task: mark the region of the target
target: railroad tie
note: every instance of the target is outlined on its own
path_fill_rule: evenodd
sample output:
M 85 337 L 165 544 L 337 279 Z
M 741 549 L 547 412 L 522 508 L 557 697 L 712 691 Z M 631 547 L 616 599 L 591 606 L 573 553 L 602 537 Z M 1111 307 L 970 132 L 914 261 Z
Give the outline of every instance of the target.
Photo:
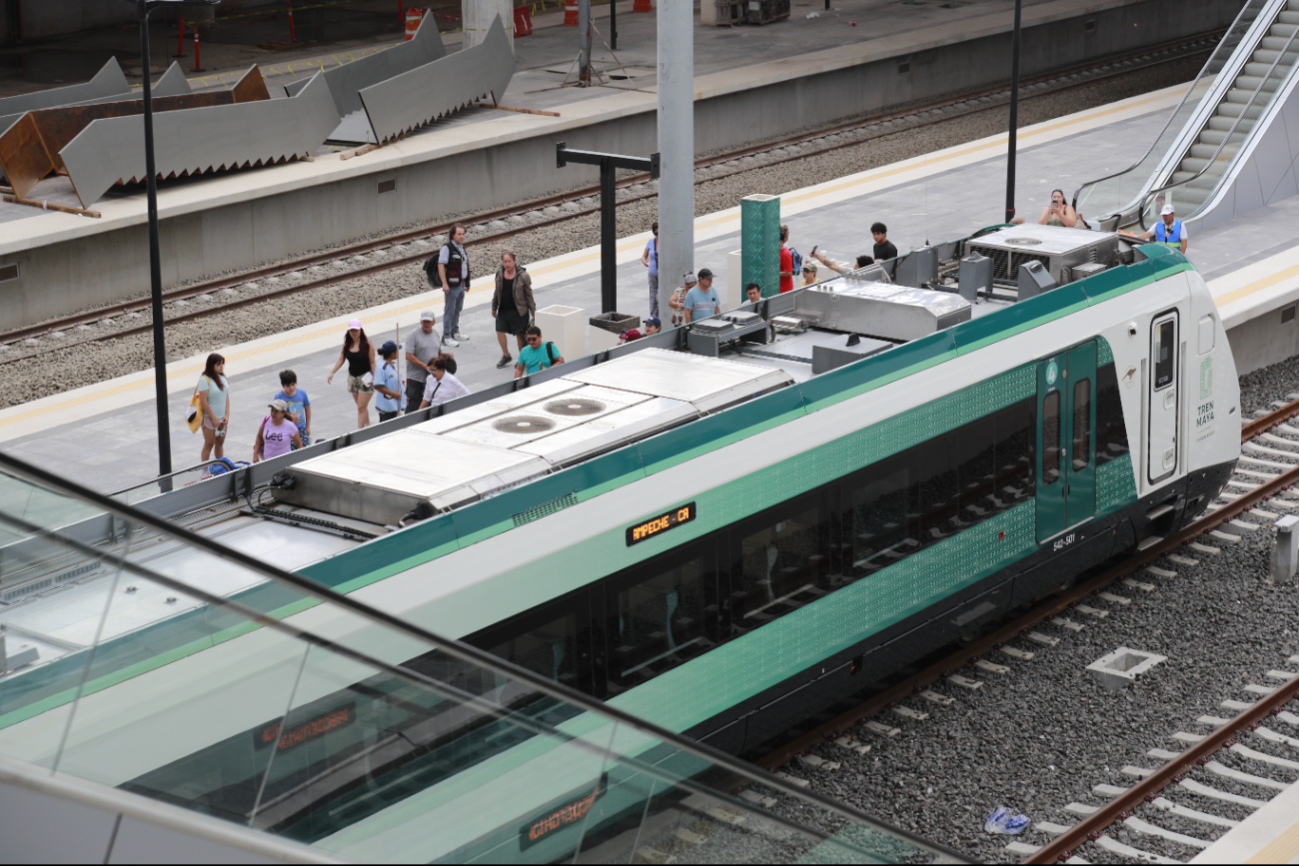
M 1271 730 L 1267 728 L 1260 727 L 1252 732 L 1261 739 L 1268 741 L 1293 747 L 1299 747 L 1299 739 L 1284 735 Z
M 1221 817 L 1176 804 L 1161 796 L 1152 801 L 1152 806 L 1156 809 L 1170 813 L 1187 819 L 1214 826 L 1229 828 L 1237 827 L 1241 822 Z
M 1142 592 L 1151 593 L 1155 591 L 1157 587 L 1155 585 L 1138 581 L 1131 578 L 1125 578 L 1121 581 L 1124 585 Z
M 1269 778 L 1260 777 L 1230 768 L 1216 761 L 1210 761 L 1205 765 L 1205 769 L 1216 775 L 1236 781 L 1278 791 L 1283 791 L 1290 787 L 1290 783 L 1277 781 Z
M 952 675 L 946 678 L 948 682 L 956 686 L 972 691 L 980 690 L 985 686 L 983 682 L 971 679 L 958 675 Z
M 814 754 L 800 755 L 796 758 L 803 765 L 828 772 L 840 769 L 841 765 L 839 762 L 829 761 Z
M 863 724 L 866 729 L 885 737 L 893 737 L 898 735 L 902 731 L 898 728 L 889 726 L 873 720 L 868 720 Z
M 1034 631 L 1026 634 L 1025 637 L 1037 643 L 1052 647 L 1058 646 L 1060 642 L 1059 638 L 1050 637 L 1039 632 Z
M 942 706 L 947 706 L 956 703 L 955 698 L 943 695 L 932 690 L 926 690 L 920 693 L 920 697 L 932 703 Z
M 1132 776 L 1136 778 L 1143 779 L 1155 773 L 1155 769 L 1139 767 L 1132 765 L 1126 765 L 1121 768 L 1119 772 L 1124 775 Z
M 1241 756 L 1261 763 L 1293 770 L 1299 770 L 1299 762 L 1272 756 L 1249 748 L 1239 744 L 1230 747 L 1230 751 Z
M 1083 631 L 1085 626 L 1075 622 L 1067 618 L 1059 617 L 1053 617 L 1048 621 L 1058 626 L 1077 633 Z
M 996 648 L 1002 653 L 1012 658 L 1026 661 L 1031 660 L 1035 657 L 1034 653 L 1018 649 L 1012 646 L 1007 645 Z
M 1124 821 L 1124 826 L 1136 832 L 1169 840 L 1184 845 L 1202 850 L 1209 847 L 1210 842 L 1200 839 L 1165 829 L 1133 816 Z
M 1186 546 L 1200 553 L 1212 555 L 1219 555 L 1222 549 L 1215 547 L 1197 542 L 1189 542 Z
M 1298 676 L 1299 674 L 1278 670 L 1271 670 L 1265 673 L 1266 678 L 1277 680 L 1283 682 L 1288 682 Z
M 1102 610 L 1083 604 L 1078 604 L 1075 608 L 1080 614 L 1088 615 L 1098 619 L 1102 619 L 1108 617 L 1109 611 Z
M 871 746 L 861 744 L 855 740 L 845 736 L 834 740 L 835 745 L 846 750 L 854 752 L 860 755 L 865 755 L 871 750 Z
M 1111 593 L 1102 591 L 1096 594 L 1098 597 L 1106 601 L 1123 606 L 1127 606 L 1131 604 L 1131 598 L 1121 596 Z M 1154 587 L 1147 584 L 1150 588 L 1148 591 L 1153 591 Z
M 983 659 L 979 659 L 974 662 L 975 667 L 986 672 L 1000 674 L 1005 674 L 1010 672 L 1011 668 L 993 663 Z
M 1150 853 L 1133 847 L 1120 842 L 1107 835 L 1103 834 L 1096 840 L 1096 845 L 1104 850 L 1126 858 L 1154 864 L 1177 864 L 1181 866 L 1181 861 Z

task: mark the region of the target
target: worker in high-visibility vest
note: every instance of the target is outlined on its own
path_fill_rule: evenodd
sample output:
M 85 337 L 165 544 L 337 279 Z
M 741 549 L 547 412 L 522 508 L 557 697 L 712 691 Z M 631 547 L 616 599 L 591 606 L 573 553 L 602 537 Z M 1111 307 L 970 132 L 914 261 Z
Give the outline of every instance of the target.
M 1161 210 L 1161 222 L 1157 223 L 1152 230 L 1140 235 L 1142 239 L 1153 239 L 1158 243 L 1176 249 L 1185 255 L 1188 244 L 1188 235 L 1187 230 L 1182 222 L 1176 219 L 1172 203 L 1166 203 Z

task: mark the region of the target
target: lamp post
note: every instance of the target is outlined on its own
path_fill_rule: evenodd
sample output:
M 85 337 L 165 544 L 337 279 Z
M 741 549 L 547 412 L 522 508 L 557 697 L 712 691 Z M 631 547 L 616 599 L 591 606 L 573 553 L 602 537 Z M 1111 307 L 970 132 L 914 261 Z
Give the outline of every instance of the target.
M 1022 0 L 1016 0 L 1014 12 L 1012 58 L 1012 74 L 1010 98 L 1010 111 L 1005 222 L 1009 223 L 1015 218 L 1015 192 L 1018 120 L 1018 95 L 1020 80 L 1021 28 L 1022 10 Z
M 169 475 L 172 470 L 167 396 L 165 340 L 162 301 L 162 289 L 152 108 L 150 47 L 148 23 L 149 14 L 156 8 L 164 6 L 199 5 L 215 6 L 222 0 L 124 0 L 137 6 L 140 28 L 143 89 L 143 109 L 151 288 L 155 375 L 156 408 L 158 440 L 159 476 Z

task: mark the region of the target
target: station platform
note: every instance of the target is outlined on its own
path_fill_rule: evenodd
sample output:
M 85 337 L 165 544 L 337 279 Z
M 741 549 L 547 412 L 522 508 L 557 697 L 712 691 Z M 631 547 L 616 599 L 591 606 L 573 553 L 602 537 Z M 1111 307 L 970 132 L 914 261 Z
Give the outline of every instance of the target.
M 806 256 L 816 245 L 832 259 L 844 261 L 870 251 L 869 225 L 883 220 L 900 251 L 963 236 L 1000 221 L 1004 198 L 1006 135 L 1000 135 L 786 194 L 782 199 L 782 220 L 791 226 L 791 243 Z M 153 375 L 143 371 L 0 411 L 0 448 L 111 492 L 146 482 L 155 474 Z M 1291 214 L 1299 200 L 1291 199 L 1191 239 L 1188 255 L 1206 277 L 1220 305 L 1242 372 L 1297 353 L 1295 326 L 1283 327 L 1277 310 L 1299 302 L 1299 222 Z M 372 338 L 381 341 L 414 328 L 422 308 L 442 312 L 441 292 L 432 292 L 366 310 L 344 312 L 334 319 L 240 345 L 211 347 L 225 355 L 233 386 L 231 430 L 226 454 L 247 461 L 268 399 L 279 390 L 278 372 L 293 367 L 313 406 L 312 436 L 318 441 L 354 430 L 356 412 L 339 376 L 331 387 L 324 380 L 338 353 L 347 320 L 359 315 Z M 1054 188 L 1074 189 L 1085 180 L 1123 167 L 1141 154 L 1181 95 L 1173 87 L 1020 130 L 1018 198 L 1022 217 L 1035 220 Z M 523 263 L 532 275 L 538 308 L 560 305 L 596 312 L 599 305 L 599 249 L 594 247 L 544 261 Z M 510 378 L 513 370 L 494 367 L 500 356 L 489 311 L 492 286 L 489 279 L 472 287 L 461 326 L 471 339 L 455 349 L 462 380 L 475 391 Z M 695 266 L 714 270 L 719 288 L 728 284 L 728 254 L 740 248 L 738 207 L 697 218 Z M 168 364 L 174 462 L 179 468 L 197 462 L 201 442 L 183 424 L 183 413 L 207 353 Z M 618 246 L 620 309 L 643 318 L 649 314 L 645 270 L 638 260 L 649 235 L 623 237 Z
M 1191 860 L 1191 864 L 1294 864 L 1299 862 L 1299 784 L 1294 784 L 1267 802 Z
M 592 166 L 554 171 L 554 147 L 560 140 L 577 149 L 647 155 L 656 150 L 656 16 L 628 12 L 619 16 L 619 50 L 608 53 L 598 39 L 594 67 L 612 76 L 603 87 L 563 87 L 577 55 L 573 28 L 546 25 L 516 42 L 517 71 L 500 104 L 559 113 L 558 117 L 475 108 L 458 113 L 376 151 L 345 161 L 329 148 L 320 148 L 313 161 L 164 182 L 159 198 L 165 286 L 260 265 L 369 235 L 535 200 L 597 182 Z M 811 0 L 798 0 L 790 20 L 761 27 L 696 27 L 695 141 L 697 154 L 717 153 L 833 124 L 848 117 L 1001 85 L 1008 67 L 1014 0 L 907 6 L 907 15 L 886 15 L 888 0 L 841 0 L 829 11 Z M 145 199 L 138 188 L 121 188 L 92 206 L 102 217 L 93 219 L 14 205 L 0 205 L 0 266 L 17 264 L 19 276 L 0 285 L 0 330 L 23 327 L 89 307 L 138 297 L 148 278 Z M 1227 27 L 1233 10 L 1213 0 L 1190 0 L 1180 16 L 1168 16 L 1155 0 L 1101 0 L 1081 6 L 1068 0 L 1041 0 L 1024 4 L 1024 76 Z M 80 204 L 66 178 L 53 177 L 40 184 L 28 198 L 60 204 Z

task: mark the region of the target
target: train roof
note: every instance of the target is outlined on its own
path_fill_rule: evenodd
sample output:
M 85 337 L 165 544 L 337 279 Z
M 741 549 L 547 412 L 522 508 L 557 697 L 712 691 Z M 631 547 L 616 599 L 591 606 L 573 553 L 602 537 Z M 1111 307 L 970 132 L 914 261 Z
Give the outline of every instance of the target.
M 408 416 L 137 504 L 237 548 L 263 556 L 341 591 L 352 591 L 410 566 L 514 528 L 660 470 L 1192 267 L 1181 254 L 1165 246 L 1130 247 L 1116 235 L 1037 226 L 986 229 L 970 238 L 921 250 L 680 329 L 665 332 L 437 407 L 433 417 Z M 35 648 L 38 666 L 69 657 L 94 642 L 94 629 L 106 627 L 105 641 L 201 606 L 151 586 L 131 599 L 131 614 L 102 624 L 91 609 L 100 604 L 93 574 L 73 574 L 46 560 L 9 571 L 0 587 L 0 625 L 9 633 L 9 653 Z M 258 580 L 238 573 L 190 574 L 181 554 L 136 538 L 130 554 L 156 558 L 171 572 L 222 596 L 250 592 Z M 1061 285 L 1037 292 L 1009 282 L 1017 263 L 1037 261 Z M 112 545 L 113 522 L 93 517 L 72 527 L 81 539 Z

